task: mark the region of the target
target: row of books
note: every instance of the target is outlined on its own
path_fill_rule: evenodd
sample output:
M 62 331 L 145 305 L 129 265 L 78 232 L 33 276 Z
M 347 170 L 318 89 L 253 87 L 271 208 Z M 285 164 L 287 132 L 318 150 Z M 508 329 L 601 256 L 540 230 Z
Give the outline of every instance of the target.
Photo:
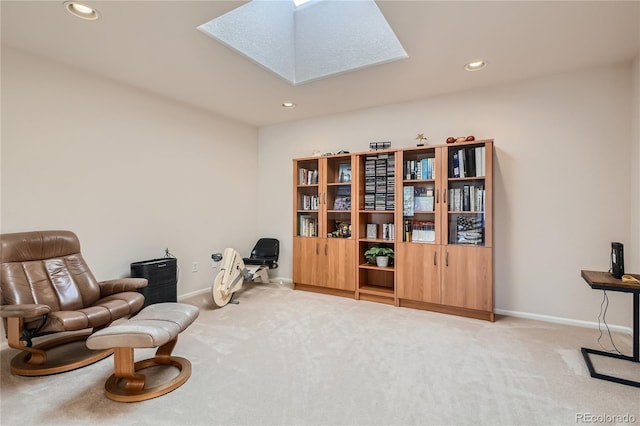
M 301 215 L 299 219 L 299 236 L 310 237 L 316 237 L 318 234 L 318 223 L 317 218 L 307 215 Z
M 299 185 L 305 185 L 318 184 L 318 169 L 313 169 L 299 168 Z
M 481 212 L 485 210 L 485 198 L 486 192 L 483 185 L 465 185 L 449 189 L 448 209 L 451 211 L 476 211 Z
M 453 151 L 450 166 L 450 176 L 454 178 L 475 177 L 485 177 L 485 146 L 480 146 L 478 147 L 464 147 Z
M 436 161 L 434 157 L 430 157 L 417 160 L 408 160 L 404 162 L 404 175 L 406 180 L 420 180 L 435 179 L 436 173 Z
M 432 221 L 422 221 L 406 220 L 404 223 L 404 232 L 403 241 L 408 242 L 435 242 L 435 223 Z
M 319 199 L 318 195 L 302 195 L 301 202 L 302 202 L 301 209 L 302 210 L 306 210 L 317 211 L 319 208 Z
M 430 212 L 434 211 L 434 204 L 435 200 L 434 193 L 434 188 L 430 187 L 415 186 L 405 186 L 403 189 L 403 216 L 413 216 L 415 212 Z

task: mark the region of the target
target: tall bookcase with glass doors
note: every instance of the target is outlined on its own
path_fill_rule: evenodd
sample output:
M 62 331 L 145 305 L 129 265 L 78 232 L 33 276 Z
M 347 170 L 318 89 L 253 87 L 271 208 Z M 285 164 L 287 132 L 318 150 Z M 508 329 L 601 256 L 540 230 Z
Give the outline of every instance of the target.
M 295 288 L 414 308 L 443 312 L 493 321 L 493 139 L 331 156 L 294 159 L 293 279 Z M 377 266 L 366 259 L 365 252 L 374 245 L 394 249 L 394 258 L 388 266 Z

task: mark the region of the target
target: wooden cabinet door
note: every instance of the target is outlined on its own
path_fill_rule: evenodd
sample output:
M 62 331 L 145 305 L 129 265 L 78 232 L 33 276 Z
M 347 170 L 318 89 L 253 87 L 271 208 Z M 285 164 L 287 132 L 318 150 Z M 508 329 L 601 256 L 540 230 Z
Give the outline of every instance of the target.
M 449 245 L 443 247 L 442 284 L 442 303 L 447 305 L 484 311 L 493 311 L 493 273 L 492 248 Z
M 351 291 L 355 291 L 355 241 L 350 239 L 329 238 L 324 240 L 323 252 L 321 254 L 326 254 L 326 279 L 324 286 L 332 288 Z
M 396 266 L 397 289 L 399 298 L 432 303 L 441 303 L 440 269 L 441 259 L 440 246 L 429 244 L 403 243 L 396 243 L 397 251 L 395 258 Z
M 293 258 L 293 281 L 298 284 L 315 285 L 324 285 L 326 267 L 322 264 L 325 260 L 324 251 L 321 255 L 321 246 L 324 247 L 323 240 L 325 239 L 305 237 L 294 237 Z

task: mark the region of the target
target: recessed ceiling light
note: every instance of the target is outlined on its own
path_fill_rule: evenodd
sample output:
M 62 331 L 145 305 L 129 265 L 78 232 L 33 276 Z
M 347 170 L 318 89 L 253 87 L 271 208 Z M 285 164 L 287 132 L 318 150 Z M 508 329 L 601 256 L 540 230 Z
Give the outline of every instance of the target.
M 296 104 L 291 102 L 285 102 L 280 105 L 284 108 L 291 109 L 292 109 L 296 107 Z
M 465 64 L 465 69 L 468 71 L 475 71 L 480 70 L 486 67 L 487 63 L 487 62 L 483 60 L 478 60 L 480 61 L 476 61 Z
M 63 3 L 66 9 L 73 15 L 82 19 L 89 20 L 97 20 L 99 17 L 98 11 L 90 7 L 78 2 L 72 1 L 68 1 Z

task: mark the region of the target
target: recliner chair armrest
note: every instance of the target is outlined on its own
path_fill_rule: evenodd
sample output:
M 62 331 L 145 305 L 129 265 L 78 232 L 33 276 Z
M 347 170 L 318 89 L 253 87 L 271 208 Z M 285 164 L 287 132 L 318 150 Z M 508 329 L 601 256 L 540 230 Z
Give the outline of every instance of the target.
M 17 304 L 15 305 L 0 305 L 0 317 L 5 318 L 15 317 L 20 318 L 29 318 L 41 316 L 47 314 L 51 312 L 51 308 L 47 305 L 41 304 Z
M 121 279 L 116 279 L 99 282 L 100 289 L 101 293 L 101 297 L 105 297 L 113 294 L 130 291 L 135 291 L 140 288 L 146 287 L 149 281 L 145 278 L 119 278 Z

